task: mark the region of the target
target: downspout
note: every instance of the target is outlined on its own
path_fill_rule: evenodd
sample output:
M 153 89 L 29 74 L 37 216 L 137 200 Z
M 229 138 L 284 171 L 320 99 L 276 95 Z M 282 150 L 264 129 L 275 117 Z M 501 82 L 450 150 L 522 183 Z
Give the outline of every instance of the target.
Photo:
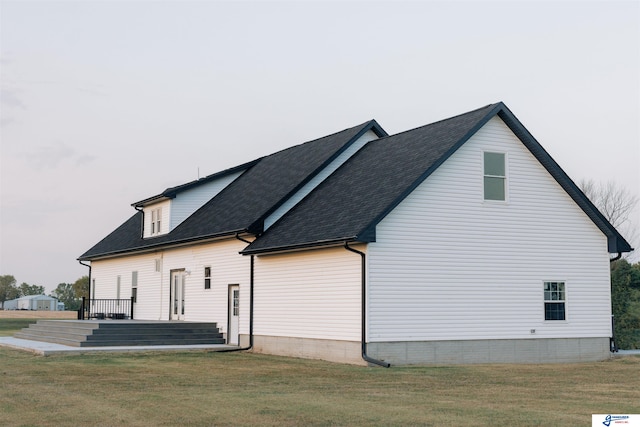
M 91 264 L 86 264 L 84 263 L 80 260 L 78 260 L 80 264 L 84 266 L 89 268 L 89 272 L 88 276 L 89 280 L 88 301 L 89 305 L 90 304 L 91 298 L 91 286 L 92 272 L 92 268 Z M 84 320 L 84 316 L 85 310 L 84 303 L 81 309 L 82 311 L 82 319 L 80 320 Z
M 253 346 L 253 315 L 254 273 L 254 255 L 250 255 L 250 283 L 249 302 L 250 306 L 249 315 L 249 345 L 248 347 L 228 349 L 223 349 L 215 352 L 227 352 L 244 351 L 251 350 Z M 251 242 L 240 237 L 238 232 L 236 233 L 235 238 L 245 243 L 250 244 Z
M 611 316 L 611 325 L 612 331 L 610 339 L 610 352 L 615 353 L 613 352 L 618 352 L 618 348 L 616 343 L 615 330 L 615 319 L 613 313 Z M 622 257 L 622 252 L 618 252 L 616 256 L 614 258 L 610 258 L 610 263 L 612 263 L 618 260 Z
M 133 206 L 135 210 L 141 213 L 142 214 L 141 229 L 141 233 L 140 237 L 143 238 L 144 238 L 144 229 L 145 219 L 144 208 L 140 208 L 136 206 Z
M 366 254 L 353 248 L 348 245 L 348 242 L 345 241 L 344 245 L 345 249 L 361 256 L 361 351 L 363 360 L 367 362 L 387 368 L 391 366 L 389 363 L 369 357 L 367 354 L 366 337 Z

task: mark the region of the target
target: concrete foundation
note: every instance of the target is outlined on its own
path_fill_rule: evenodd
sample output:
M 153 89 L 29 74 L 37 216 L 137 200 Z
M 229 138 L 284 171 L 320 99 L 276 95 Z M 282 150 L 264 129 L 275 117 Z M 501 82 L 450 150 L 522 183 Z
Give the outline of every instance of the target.
M 562 339 L 483 340 L 451 341 L 369 343 L 367 348 L 369 356 L 386 361 L 394 365 L 434 365 L 497 363 L 564 363 L 605 360 L 611 357 L 609 349 L 609 338 L 564 338 Z
M 361 357 L 361 346 L 360 342 L 287 337 L 263 336 L 254 336 L 254 344 L 253 351 L 261 353 L 302 358 L 326 360 L 333 362 L 362 365 L 366 365 L 366 363 Z M 241 343 L 248 343 L 248 336 L 245 340 L 241 335 Z
M 391 363 L 391 365 L 442 365 L 496 363 L 569 363 L 606 360 L 611 357 L 608 338 L 564 338 L 560 339 L 481 340 L 367 343 L 367 353 L 370 357 Z M 361 357 L 361 342 L 266 336 L 254 336 L 254 344 L 253 351 L 260 353 L 303 358 L 327 360 L 333 362 L 361 365 L 368 365 Z M 239 338 L 242 346 L 248 346 L 250 340 L 246 334 Z

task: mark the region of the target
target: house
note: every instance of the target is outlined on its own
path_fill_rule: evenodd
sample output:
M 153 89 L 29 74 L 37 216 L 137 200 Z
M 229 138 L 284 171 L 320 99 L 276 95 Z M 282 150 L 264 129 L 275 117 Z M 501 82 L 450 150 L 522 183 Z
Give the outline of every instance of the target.
M 56 298 L 43 295 L 30 295 L 11 300 L 5 302 L 4 307 L 5 310 L 28 310 L 51 311 L 60 310 L 60 304 L 64 307 L 63 303 L 59 303 Z
M 373 120 L 178 187 L 133 204 L 137 213 L 78 259 L 91 262 L 91 298 L 134 298 L 137 319 L 213 321 L 223 329 L 228 343 L 243 346 L 257 352 L 362 364 L 434 364 L 504 362 L 551 362 L 599 360 L 609 357 L 611 332 L 610 257 L 633 250 L 504 104 L 498 102 L 452 118 L 390 136 Z

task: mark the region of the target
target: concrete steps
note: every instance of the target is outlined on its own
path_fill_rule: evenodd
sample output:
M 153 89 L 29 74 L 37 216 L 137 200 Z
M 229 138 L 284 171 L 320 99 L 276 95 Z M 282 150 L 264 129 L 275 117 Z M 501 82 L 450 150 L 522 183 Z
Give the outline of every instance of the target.
M 37 324 L 33 324 L 14 335 L 15 338 L 61 344 L 76 347 L 134 346 L 173 345 L 224 344 L 225 342 L 215 323 L 195 322 L 144 321 L 130 320 L 38 320 Z

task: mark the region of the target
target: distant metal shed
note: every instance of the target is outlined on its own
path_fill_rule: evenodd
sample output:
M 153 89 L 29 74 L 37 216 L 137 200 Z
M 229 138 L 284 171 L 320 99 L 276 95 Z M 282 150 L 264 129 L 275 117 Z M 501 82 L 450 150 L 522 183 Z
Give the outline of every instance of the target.
M 56 298 L 44 295 L 29 295 L 12 300 L 6 301 L 4 305 L 5 310 L 29 310 L 50 311 L 54 311 L 58 310 L 58 301 Z

